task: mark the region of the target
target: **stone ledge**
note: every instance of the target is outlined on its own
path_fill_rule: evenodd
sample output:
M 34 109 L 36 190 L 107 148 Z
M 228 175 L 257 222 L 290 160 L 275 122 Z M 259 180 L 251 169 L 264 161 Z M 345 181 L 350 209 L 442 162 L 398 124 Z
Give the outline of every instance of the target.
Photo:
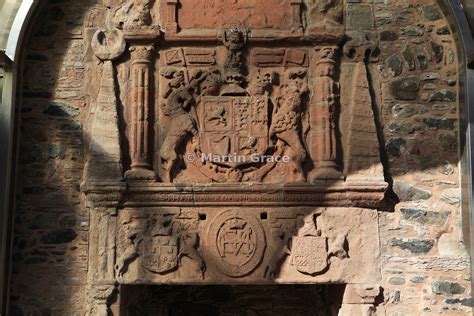
M 97 200 L 102 196 L 107 200 L 113 192 L 123 192 L 123 205 L 128 206 L 163 206 L 167 205 L 198 206 L 238 206 L 242 205 L 269 206 L 345 206 L 375 208 L 382 206 L 385 192 L 388 186 L 386 182 L 374 183 L 356 183 L 330 182 L 316 185 L 308 184 L 266 184 L 258 183 L 185 185 L 138 181 L 129 181 L 125 192 L 122 191 L 125 183 L 115 185 L 107 184 L 96 184 L 90 187 L 86 194 L 93 193 Z

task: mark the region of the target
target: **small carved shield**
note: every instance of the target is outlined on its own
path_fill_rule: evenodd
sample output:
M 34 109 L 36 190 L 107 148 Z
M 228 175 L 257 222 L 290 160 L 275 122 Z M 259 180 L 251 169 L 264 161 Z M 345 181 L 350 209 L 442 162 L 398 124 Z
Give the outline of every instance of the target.
M 175 236 L 155 236 L 144 239 L 144 247 L 143 251 L 144 255 L 143 260 L 143 266 L 147 269 L 152 272 L 159 273 L 163 273 L 173 269 L 178 266 L 178 243 L 179 239 Z
M 291 264 L 295 266 L 298 271 L 309 274 L 314 274 L 323 271 L 328 266 L 327 238 L 324 237 L 308 236 L 302 237 L 293 237 L 291 257 Z

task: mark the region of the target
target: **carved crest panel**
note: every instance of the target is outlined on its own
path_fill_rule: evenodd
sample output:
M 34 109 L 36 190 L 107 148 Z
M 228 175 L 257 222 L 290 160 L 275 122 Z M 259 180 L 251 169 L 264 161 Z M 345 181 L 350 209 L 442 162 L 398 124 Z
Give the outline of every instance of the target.
M 370 274 L 377 270 L 377 219 L 372 208 L 380 207 L 387 187 L 378 153 L 379 146 L 365 58 L 376 46 L 363 35 L 343 46 L 342 1 L 314 1 L 276 0 L 254 1 L 128 0 L 109 7 L 107 25 L 93 32 L 91 48 L 99 62 L 101 78 L 93 124 L 92 139 L 83 188 L 93 208 L 110 207 L 105 215 L 96 215 L 106 227 L 107 241 L 101 244 L 109 256 L 97 259 L 102 274 L 123 284 L 200 283 L 280 283 L 369 282 L 373 276 L 353 273 L 359 266 L 368 262 Z M 343 63 L 349 63 L 352 71 L 352 100 L 342 105 L 340 74 Z M 362 154 L 353 140 L 361 140 L 371 153 Z M 347 107 L 345 122 L 339 116 L 343 107 Z M 357 125 L 363 115 L 364 129 Z M 368 163 L 374 168 L 361 170 Z
M 243 283 L 259 283 L 332 282 L 345 282 L 349 280 L 366 282 L 377 273 L 378 244 L 376 211 L 352 208 L 258 207 L 243 208 L 193 207 L 126 208 L 118 215 L 116 272 L 120 283 L 168 284 L 173 283 L 205 284 L 222 283 L 236 284 Z M 365 264 L 366 274 L 355 274 L 361 264 Z M 354 233 L 359 228 L 362 234 Z

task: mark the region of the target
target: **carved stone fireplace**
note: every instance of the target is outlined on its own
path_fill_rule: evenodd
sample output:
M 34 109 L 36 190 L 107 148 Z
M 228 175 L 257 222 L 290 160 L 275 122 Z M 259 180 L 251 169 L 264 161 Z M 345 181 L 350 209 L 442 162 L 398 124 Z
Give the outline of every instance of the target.
M 381 293 L 379 241 L 377 208 L 382 205 L 387 187 L 380 158 L 379 143 L 366 64 L 377 54 L 377 41 L 364 31 L 347 31 L 343 23 L 343 1 L 331 1 L 332 5 L 314 4 L 308 8 L 300 0 L 260 1 L 251 10 L 239 5 L 234 15 L 222 12 L 232 7 L 215 2 L 183 0 L 153 1 L 111 2 L 93 11 L 86 22 L 90 42 L 88 80 L 95 83 L 91 96 L 88 156 L 81 187 L 91 205 L 91 218 L 88 290 L 88 314 L 105 315 L 125 298 L 129 286 L 162 285 L 221 285 L 340 284 L 345 289 L 341 299 L 340 315 L 362 315 L 376 310 L 376 299 Z

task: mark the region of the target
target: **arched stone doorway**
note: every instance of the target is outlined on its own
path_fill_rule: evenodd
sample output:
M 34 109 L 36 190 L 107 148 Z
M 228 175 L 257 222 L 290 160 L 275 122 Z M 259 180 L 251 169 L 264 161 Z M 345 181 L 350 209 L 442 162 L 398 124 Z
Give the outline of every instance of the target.
M 226 9 L 212 2 L 196 5 L 186 2 L 133 2 L 96 5 L 50 3 L 30 38 L 22 106 L 21 192 L 16 250 L 18 269 L 13 286 L 25 284 L 19 271 L 35 264 L 42 275 L 31 276 L 39 280 L 56 270 L 46 265 L 60 265 L 79 291 L 69 297 L 78 311 L 86 294 L 88 313 L 99 315 L 117 307 L 129 284 L 208 284 L 277 283 L 348 284 L 340 313 L 359 313 L 363 310 L 404 310 L 411 308 L 408 293 L 403 304 L 399 304 L 405 285 L 426 271 L 429 275 L 414 292 L 432 287 L 433 300 L 443 300 L 441 295 L 454 295 L 461 310 L 467 282 L 436 270 L 436 260 L 448 260 L 461 272 L 469 268 L 458 241 L 459 228 L 451 226 L 457 205 L 452 193 L 457 184 L 456 154 L 457 64 L 455 42 L 439 8 L 429 1 L 412 6 L 339 2 L 329 6 L 293 1 L 273 5 L 231 7 L 240 14 L 224 19 Z M 411 262 L 431 262 L 417 273 L 402 274 Z M 444 293 L 435 286 L 444 282 L 464 289 L 458 293 Z M 236 162 L 231 154 L 251 159 L 252 154 L 269 158 L 264 161 Z M 393 208 L 391 196 L 383 195 L 392 183 L 400 204 Z M 32 310 L 21 295 L 15 296 L 17 309 Z M 460 252 L 444 254 L 443 242 Z M 385 304 L 376 299 L 385 288 Z M 289 156 L 287 166 L 276 158 Z M 88 270 L 87 290 L 84 274 L 75 271 Z

